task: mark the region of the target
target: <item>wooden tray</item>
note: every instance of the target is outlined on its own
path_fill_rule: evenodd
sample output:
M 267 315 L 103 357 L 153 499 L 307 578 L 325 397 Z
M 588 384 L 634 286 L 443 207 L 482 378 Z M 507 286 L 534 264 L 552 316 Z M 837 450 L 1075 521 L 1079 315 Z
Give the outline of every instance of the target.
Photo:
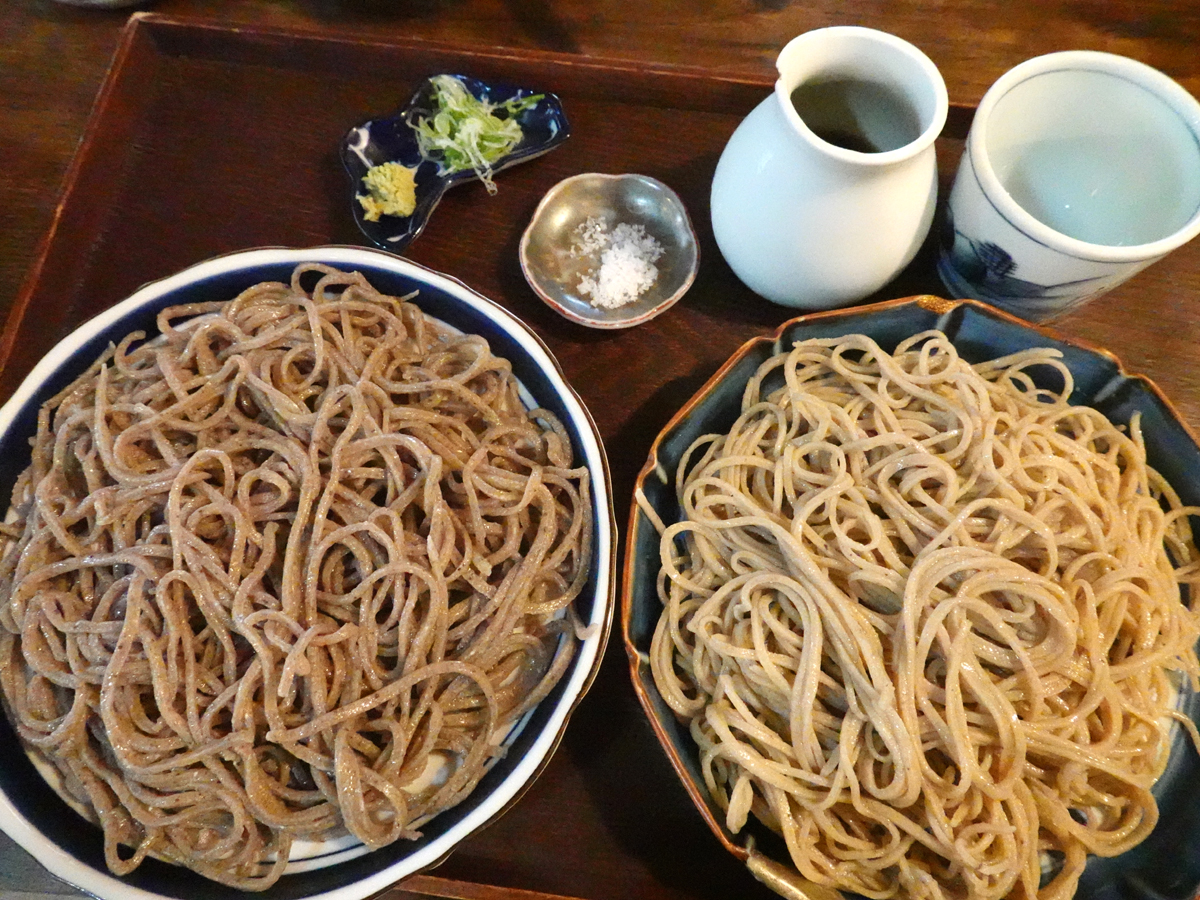
M 524 318 L 549 344 L 598 422 L 612 467 L 617 522 L 626 523 L 633 481 L 659 428 L 744 340 L 773 329 L 793 313 L 749 293 L 726 267 L 713 241 L 708 216 L 708 189 L 719 153 L 741 118 L 768 93 L 775 74 L 765 65 L 760 78 L 726 77 L 700 70 L 656 68 L 560 55 L 455 48 L 422 42 L 387 43 L 215 25 L 139 13 L 132 17 L 67 180 L 52 228 L 0 338 L 0 398 L 7 397 L 38 359 L 69 330 L 144 283 L 216 254 L 262 245 L 363 244 L 351 216 L 337 143 L 352 124 L 402 106 L 421 77 L 451 70 L 553 90 L 563 98 L 573 137 L 550 155 L 503 173 L 494 198 L 476 183 L 452 190 L 406 256 L 460 279 Z M 613 638 L 596 683 L 575 716 L 550 766 L 514 809 L 467 842 L 436 871 L 407 880 L 390 898 L 417 896 L 529 900 L 548 894 L 585 898 L 773 898 L 710 834 L 674 775 L 633 694 L 621 641 Z M 700 275 L 684 301 L 650 323 L 624 331 L 594 331 L 567 321 L 541 303 L 524 281 L 517 260 L 517 241 L 541 195 L 560 179 L 583 171 L 638 172 L 666 181 L 683 197 L 702 240 Z M 1076 335 L 1109 347 L 1155 378 L 1194 424 L 1200 395 L 1187 360 L 1200 339 L 1200 243 L 1176 254 L 1062 324 Z M 906 271 L 873 299 L 941 292 L 928 245 Z M 955 106 L 938 150 L 944 187 L 953 173 L 972 110 Z

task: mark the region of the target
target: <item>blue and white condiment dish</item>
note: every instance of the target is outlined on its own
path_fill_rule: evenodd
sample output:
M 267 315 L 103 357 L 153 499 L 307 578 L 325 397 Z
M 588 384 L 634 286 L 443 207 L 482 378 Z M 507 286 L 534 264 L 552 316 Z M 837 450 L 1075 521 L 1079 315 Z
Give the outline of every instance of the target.
M 432 75 L 424 81 L 406 106 L 391 115 L 362 122 L 351 129 L 341 141 L 340 156 L 349 178 L 349 199 L 355 222 L 366 237 L 378 247 L 398 253 L 420 235 L 446 190 L 480 177 L 474 169 L 447 172 L 438 161 L 422 155 L 416 132 L 410 123 L 433 116 L 437 110 L 436 91 Z M 474 98 L 499 106 L 510 101 L 541 95 L 536 104 L 520 112 L 515 119 L 522 129 L 522 138 L 516 147 L 491 166 L 492 175 L 542 155 L 564 142 L 571 134 L 560 98 L 552 93 L 506 84 L 493 84 L 463 75 L 454 75 Z M 388 162 L 395 162 L 415 170 L 416 209 L 408 216 L 383 215 L 376 221 L 368 220 L 358 199 L 363 190 L 363 178 L 370 168 Z

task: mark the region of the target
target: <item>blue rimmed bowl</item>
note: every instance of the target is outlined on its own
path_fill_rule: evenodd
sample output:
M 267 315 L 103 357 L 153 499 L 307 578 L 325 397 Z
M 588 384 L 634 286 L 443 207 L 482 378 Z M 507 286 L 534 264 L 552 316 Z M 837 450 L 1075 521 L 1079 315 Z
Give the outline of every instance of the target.
M 656 590 L 659 567 L 659 536 L 647 510 L 668 525 L 680 519 L 673 481 L 682 456 L 696 439 L 708 433 L 727 433 L 740 413 L 744 386 L 765 360 L 799 340 L 867 334 L 890 353 L 902 339 L 933 328 L 944 332 L 967 361 L 978 362 L 1035 347 L 1059 349 L 1075 380 L 1071 402 L 1096 408 L 1115 423 L 1126 424 L 1139 413 L 1148 460 L 1177 491 L 1184 505 L 1200 505 L 1200 449 L 1197 439 L 1157 386 L 1145 376 L 1127 373 L 1114 354 L 1018 319 L 979 302 L 920 297 L 804 316 L 785 322 L 774 334 L 751 340 L 736 352 L 667 424 L 653 443 L 647 462 L 637 478 L 626 539 L 622 594 L 622 630 L 635 690 L 661 745 L 697 809 L 717 839 L 764 883 L 785 897 L 838 900 L 839 892 L 807 881 L 796 872 L 782 839 L 752 818 L 737 836 L 725 828 L 725 815 L 708 793 L 701 772 L 696 747 L 685 722 L 679 721 L 658 692 L 649 667 L 650 643 L 662 609 Z M 1200 887 L 1200 806 L 1195 801 L 1200 775 L 1200 758 L 1183 729 L 1176 727 L 1169 764 L 1153 790 L 1161 811 L 1157 827 L 1142 844 L 1115 858 L 1090 857 L 1074 900 L 1192 900 Z M 1200 725 L 1200 695 L 1185 691 L 1179 709 Z
M 16 477 L 28 465 L 39 406 L 81 374 L 108 345 L 139 329 L 153 337 L 157 312 L 172 305 L 230 299 L 261 281 L 287 281 L 296 265 L 310 261 L 362 272 L 376 289 L 399 297 L 418 291 L 413 301 L 428 314 L 461 331 L 486 337 L 494 353 L 508 359 L 529 401 L 552 411 L 568 430 L 579 463 L 588 466 L 593 504 L 593 553 L 589 579 L 575 606 L 586 629 L 570 667 L 551 693 L 508 734 L 506 751 L 465 800 L 430 820 L 418 841 L 400 841 L 372 853 L 353 841 L 312 842 L 293 855 L 286 874 L 272 887 L 255 895 L 270 900 L 359 900 L 377 894 L 401 879 L 441 862 L 461 841 L 494 820 L 516 802 L 549 762 L 577 705 L 590 686 L 600 665 L 613 614 L 616 528 L 612 510 L 611 481 L 600 435 L 587 409 L 542 341 L 517 318 L 456 280 L 390 254 L 366 248 L 322 247 L 306 249 L 257 249 L 216 257 L 146 286 L 72 332 L 39 363 L 0 410 L 0 506 L 6 509 Z M 115 878 L 105 867 L 102 831 L 76 815 L 42 777 L 24 752 L 6 717 L 0 715 L 0 828 L 57 877 L 101 900 L 232 900 L 248 894 L 206 879 L 189 870 L 149 858 L 129 876 Z
M 419 148 L 416 133 L 409 123 L 433 115 L 437 108 L 431 76 L 422 83 L 406 106 L 390 115 L 365 121 L 350 129 L 341 142 L 340 156 L 349 180 L 349 200 L 355 221 L 362 233 L 378 247 L 398 253 L 421 234 L 445 192 L 454 186 L 478 179 L 475 170 L 444 172 L 438 162 L 425 158 Z M 492 166 L 493 175 L 547 153 L 565 141 L 570 136 L 570 128 L 560 99 L 554 93 L 501 83 L 488 83 L 465 75 L 455 75 L 473 96 L 496 105 L 537 94 L 543 95 L 535 105 L 519 113 L 516 119 L 522 130 L 523 139 L 513 150 Z M 387 162 L 396 162 L 415 170 L 416 208 L 409 217 L 383 215 L 376 221 L 367 220 L 357 197 L 363 190 L 362 179 L 370 168 Z

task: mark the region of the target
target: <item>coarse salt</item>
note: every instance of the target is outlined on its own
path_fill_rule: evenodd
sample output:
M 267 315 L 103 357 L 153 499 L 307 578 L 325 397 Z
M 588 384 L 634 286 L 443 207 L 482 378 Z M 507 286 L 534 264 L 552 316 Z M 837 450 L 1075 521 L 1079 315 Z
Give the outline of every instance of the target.
M 572 251 L 575 256 L 599 256 L 599 265 L 581 278 L 578 288 L 580 294 L 590 297 L 590 303 L 597 308 L 614 309 L 634 301 L 653 285 L 659 275 L 655 262 L 662 256 L 663 248 L 653 236 L 647 234 L 643 226 L 635 224 L 619 223 L 609 231 L 601 220 L 591 216 L 575 230 L 576 244 Z

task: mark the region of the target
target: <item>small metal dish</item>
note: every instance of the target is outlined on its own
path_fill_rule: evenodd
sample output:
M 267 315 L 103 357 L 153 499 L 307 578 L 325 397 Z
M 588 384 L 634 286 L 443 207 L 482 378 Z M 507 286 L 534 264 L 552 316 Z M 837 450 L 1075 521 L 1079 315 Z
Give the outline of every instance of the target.
M 542 198 L 518 246 L 520 263 L 527 282 L 544 302 L 568 319 L 588 327 L 610 329 L 630 327 L 654 318 L 679 300 L 693 284 L 699 265 L 698 241 L 685 206 L 673 190 L 656 179 L 644 175 L 584 173 L 562 180 Z M 581 280 L 598 270 L 598 254 L 579 252 L 579 229 L 592 218 L 611 230 L 621 223 L 639 226 L 663 248 L 655 264 L 659 272 L 653 284 L 633 301 L 612 309 L 595 306 L 580 289 Z

